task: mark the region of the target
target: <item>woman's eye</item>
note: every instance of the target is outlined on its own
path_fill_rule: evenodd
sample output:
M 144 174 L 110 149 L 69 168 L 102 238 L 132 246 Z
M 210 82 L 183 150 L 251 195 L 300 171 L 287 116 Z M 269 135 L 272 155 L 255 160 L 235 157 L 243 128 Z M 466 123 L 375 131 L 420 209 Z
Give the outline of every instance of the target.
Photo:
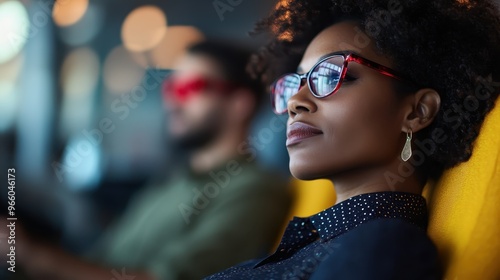
M 358 79 L 358 78 L 352 75 L 348 74 L 347 73 L 344 79 L 345 82 L 352 82 Z

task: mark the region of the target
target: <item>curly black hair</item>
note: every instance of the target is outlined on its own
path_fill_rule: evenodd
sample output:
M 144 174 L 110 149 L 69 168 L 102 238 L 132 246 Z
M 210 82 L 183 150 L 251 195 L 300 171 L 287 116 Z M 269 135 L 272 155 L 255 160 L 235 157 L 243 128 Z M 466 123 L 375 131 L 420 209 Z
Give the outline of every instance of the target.
M 437 178 L 443 169 L 451 167 L 470 158 L 474 141 L 477 137 L 485 117 L 493 107 L 499 94 L 500 68 L 500 18 L 498 8 L 492 0 L 295 0 L 279 1 L 270 16 L 257 23 L 256 33 L 266 32 L 273 35 L 269 43 L 254 57 L 251 69 L 254 75 L 267 83 L 279 75 L 296 67 L 307 46 L 318 33 L 331 25 L 344 20 L 355 20 L 362 31 L 375 43 L 376 51 L 392 60 L 396 70 L 417 83 L 423 88 L 434 88 L 441 97 L 441 108 L 434 122 L 428 127 L 415 135 L 417 140 L 424 141 L 434 138 L 435 146 L 426 150 L 425 163 L 422 167 L 429 176 Z

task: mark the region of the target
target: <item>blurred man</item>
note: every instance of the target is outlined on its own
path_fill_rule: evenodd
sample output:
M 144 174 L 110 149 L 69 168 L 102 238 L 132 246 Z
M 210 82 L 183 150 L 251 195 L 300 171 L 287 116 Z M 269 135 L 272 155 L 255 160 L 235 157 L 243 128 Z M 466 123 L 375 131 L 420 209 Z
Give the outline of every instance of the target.
M 246 143 L 249 127 L 263 94 L 257 82 L 252 81 L 245 73 L 245 66 L 250 54 L 237 48 L 214 42 L 205 42 L 191 47 L 185 56 L 178 61 L 177 71 L 166 80 L 164 92 L 166 107 L 169 113 L 169 130 L 176 147 L 188 151 L 189 156 L 187 167 L 165 183 L 147 188 L 134 197 L 123 217 L 112 226 L 83 258 L 74 257 L 60 250 L 31 241 L 20 232 L 18 242 L 21 250 L 18 261 L 30 275 L 52 279 L 88 280 L 133 279 L 198 279 L 245 260 L 261 256 L 272 248 L 286 219 L 291 200 L 290 194 L 285 182 L 258 167 L 253 157 L 241 153 L 242 143 Z

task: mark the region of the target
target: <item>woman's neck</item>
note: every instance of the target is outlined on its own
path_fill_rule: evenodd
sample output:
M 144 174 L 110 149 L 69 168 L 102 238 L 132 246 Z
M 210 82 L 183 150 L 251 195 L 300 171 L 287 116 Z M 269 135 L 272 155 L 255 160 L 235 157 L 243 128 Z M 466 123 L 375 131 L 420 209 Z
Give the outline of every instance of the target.
M 330 178 L 334 185 L 337 198 L 336 203 L 340 202 L 357 195 L 368 193 L 388 191 L 421 194 L 423 188 L 425 183 L 420 180 L 416 169 L 408 162 L 401 162 L 399 160 L 386 166 L 379 167 L 361 168 L 347 171 L 336 174 Z

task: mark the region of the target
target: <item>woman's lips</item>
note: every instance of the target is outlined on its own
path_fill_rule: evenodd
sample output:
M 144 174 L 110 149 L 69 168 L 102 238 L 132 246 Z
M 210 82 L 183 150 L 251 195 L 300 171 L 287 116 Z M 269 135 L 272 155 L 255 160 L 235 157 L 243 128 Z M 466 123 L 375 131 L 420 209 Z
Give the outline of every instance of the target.
M 286 146 L 288 147 L 289 146 L 297 144 L 308 138 L 310 138 L 318 135 L 323 134 L 323 132 L 317 128 L 307 124 L 300 122 L 295 122 L 288 126 Z

